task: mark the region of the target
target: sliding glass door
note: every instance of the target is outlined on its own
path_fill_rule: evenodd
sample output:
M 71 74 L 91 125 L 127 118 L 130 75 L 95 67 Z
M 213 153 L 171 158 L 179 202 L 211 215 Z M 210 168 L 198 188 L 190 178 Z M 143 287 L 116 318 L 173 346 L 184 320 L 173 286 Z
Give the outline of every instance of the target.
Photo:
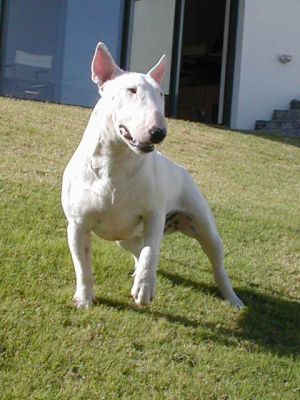
M 4 3 L 4 36 L 2 40 L 4 47 L 2 55 L 2 87 L 1 94 L 14 97 L 29 98 L 35 98 L 39 100 L 44 100 L 55 101 L 57 98 L 60 73 L 61 60 L 62 34 L 62 19 L 64 7 L 64 1 L 58 0 L 44 1 L 28 0 L 24 1 L 20 0 L 11 0 Z
M 159 59 L 165 53 L 168 60 L 168 68 L 163 87 L 165 94 L 169 94 L 170 90 L 170 67 L 172 60 L 172 52 L 174 25 L 175 9 L 176 0 L 136 0 L 134 6 L 132 36 L 130 60 L 130 70 L 141 72 L 147 72 Z
M 106 43 L 118 63 L 120 61 L 123 25 L 123 19 L 125 0 L 8 0 L 4 0 L 4 11 L 2 16 L 4 24 L 2 32 L 0 94 L 6 96 L 64 103 L 85 106 L 93 106 L 99 97 L 97 89 L 90 79 L 90 66 L 94 50 L 97 42 L 102 41 Z

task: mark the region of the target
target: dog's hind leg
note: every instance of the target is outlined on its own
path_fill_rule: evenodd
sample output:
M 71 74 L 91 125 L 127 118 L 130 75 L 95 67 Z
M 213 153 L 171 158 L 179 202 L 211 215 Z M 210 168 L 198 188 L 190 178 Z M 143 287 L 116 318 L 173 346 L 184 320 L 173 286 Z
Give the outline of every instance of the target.
M 186 218 L 185 223 L 179 225 L 179 230 L 197 240 L 208 257 L 212 265 L 214 278 L 222 295 L 226 299 L 234 306 L 241 308 L 244 306 L 243 302 L 238 298 L 233 289 L 224 266 L 224 253 L 223 244 L 217 230 L 215 220 L 208 205 L 206 200 L 196 186 L 192 182 L 185 194 L 184 204 L 185 202 Z
M 83 225 L 70 221 L 68 225 L 68 242 L 74 265 L 76 276 L 76 291 L 74 297 L 75 304 L 77 308 L 86 308 L 92 305 L 95 299 L 94 292 L 94 282 L 92 272 L 92 268 L 91 255 L 92 251 L 91 246 L 91 233 Z

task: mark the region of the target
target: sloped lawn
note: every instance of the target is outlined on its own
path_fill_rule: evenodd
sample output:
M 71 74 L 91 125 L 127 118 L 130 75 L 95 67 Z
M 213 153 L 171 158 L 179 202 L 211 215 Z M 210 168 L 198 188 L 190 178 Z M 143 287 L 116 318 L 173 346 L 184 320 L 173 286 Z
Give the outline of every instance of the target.
M 79 141 L 91 110 L 80 108 L 12 100 L 0 98 L 0 143 L 1 147 L 0 178 L 0 242 L 0 399 L 73 399 L 168 399 L 241 400 L 298 399 L 300 394 L 300 306 L 299 302 L 300 224 L 300 141 L 278 137 L 262 137 L 219 129 L 199 124 L 173 120 L 169 120 L 169 135 L 160 150 L 188 168 L 205 193 L 214 212 L 225 245 L 227 269 L 237 292 L 248 306 L 241 311 L 231 308 L 219 295 L 213 280 L 209 264 L 196 242 L 179 235 L 167 237 L 162 247 L 158 278 L 158 294 L 150 308 L 137 308 L 130 298 L 132 259 L 113 243 L 94 238 L 94 272 L 97 285 L 97 304 L 89 310 L 79 311 L 73 307 L 72 300 L 75 284 L 75 277 L 66 241 L 66 223 L 60 204 L 60 188 L 63 169 Z

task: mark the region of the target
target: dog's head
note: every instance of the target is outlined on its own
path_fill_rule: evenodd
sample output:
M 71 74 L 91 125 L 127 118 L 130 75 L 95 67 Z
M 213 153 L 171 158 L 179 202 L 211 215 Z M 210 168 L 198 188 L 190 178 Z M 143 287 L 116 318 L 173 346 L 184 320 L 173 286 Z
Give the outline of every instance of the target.
M 91 67 L 92 73 L 92 79 L 98 86 L 101 97 L 101 101 L 106 102 L 106 109 L 108 109 L 114 125 L 114 130 L 117 134 L 117 138 L 122 140 L 128 146 L 137 154 L 153 152 L 154 145 L 162 142 L 166 136 L 167 132 L 164 111 L 164 96 L 160 87 L 166 68 L 166 59 L 164 55 L 155 66 L 146 74 L 128 72 L 124 71 L 117 66 L 107 48 L 103 43 L 99 43 L 96 48 Z

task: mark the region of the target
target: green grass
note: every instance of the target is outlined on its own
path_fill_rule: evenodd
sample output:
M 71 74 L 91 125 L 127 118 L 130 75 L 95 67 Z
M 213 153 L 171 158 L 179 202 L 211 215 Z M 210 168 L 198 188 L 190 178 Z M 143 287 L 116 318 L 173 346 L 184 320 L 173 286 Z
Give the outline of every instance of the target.
M 112 243 L 94 239 L 94 267 L 98 300 L 94 308 L 78 312 L 72 305 L 75 277 L 66 241 L 66 224 L 60 204 L 60 188 L 63 169 L 79 141 L 90 112 L 86 109 L 12 100 L 1 98 L 0 103 L 0 142 L 1 146 L 0 183 L 1 258 L 0 275 L 0 399 L 73 399 L 168 399 L 241 400 L 298 399 L 300 390 L 300 306 L 299 302 L 300 226 L 300 140 L 279 137 L 255 136 L 182 121 L 169 120 L 169 136 L 160 150 L 190 170 L 211 204 L 225 245 L 227 269 L 237 292 L 248 306 L 242 311 L 235 310 L 220 298 L 212 277 L 209 264 L 196 242 L 179 235 L 168 236 L 162 247 L 158 279 L 158 294 L 150 308 L 137 308 L 130 298 L 132 258 Z

